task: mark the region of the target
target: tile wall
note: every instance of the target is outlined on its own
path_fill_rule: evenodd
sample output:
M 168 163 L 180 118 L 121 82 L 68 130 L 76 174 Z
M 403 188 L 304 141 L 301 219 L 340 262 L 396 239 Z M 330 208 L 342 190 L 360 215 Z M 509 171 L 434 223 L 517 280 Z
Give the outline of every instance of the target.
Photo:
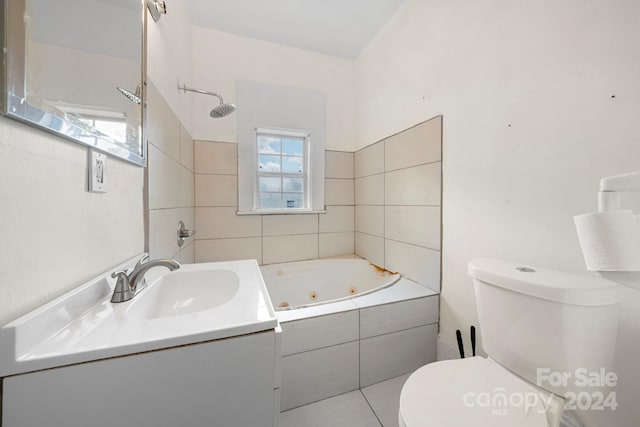
M 197 231 L 195 246 L 195 262 L 206 262 L 239 259 L 257 259 L 260 264 L 268 264 L 342 255 L 354 253 L 354 153 L 326 151 L 325 192 L 326 214 L 284 215 L 237 215 L 238 206 L 237 189 L 237 144 L 202 141 L 195 141 L 195 220 Z
M 436 291 L 440 290 L 441 208 L 441 185 L 442 117 L 438 116 L 420 124 L 360 150 L 355 153 L 355 253 L 375 264 L 403 275 Z
M 411 372 L 426 364 L 436 360 L 436 342 L 439 300 L 438 294 L 408 300 L 398 301 L 380 305 L 377 299 L 362 297 L 350 300 L 355 306 L 356 310 L 291 321 L 279 320 L 282 327 L 282 364 L 281 411 L 287 410 L 374 384 Z M 405 286 L 421 288 L 426 293 L 426 289 L 407 280 Z
M 147 139 L 148 143 L 147 194 L 148 229 L 147 240 L 147 247 L 151 258 L 172 258 L 184 263 L 193 263 L 195 259 L 195 246 L 193 237 L 186 240 L 182 247 L 178 246 L 176 233 L 179 220 L 183 221 L 187 229 L 195 228 L 194 173 L 194 141 L 165 100 L 153 84 L 149 81 L 147 99 Z

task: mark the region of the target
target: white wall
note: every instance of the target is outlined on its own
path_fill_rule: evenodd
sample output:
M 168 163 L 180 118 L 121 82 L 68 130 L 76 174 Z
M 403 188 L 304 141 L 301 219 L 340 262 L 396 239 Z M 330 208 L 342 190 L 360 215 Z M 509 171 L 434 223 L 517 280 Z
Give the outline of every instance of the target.
M 191 13 L 188 1 L 173 1 L 168 7 L 168 13 L 162 16 L 158 22 L 154 22 L 147 11 L 148 26 L 147 35 L 147 75 L 170 106 L 190 134 L 192 129 L 192 104 L 190 96 L 178 90 L 178 84 L 191 81 L 193 64 L 192 55 Z
M 357 59 L 357 144 L 358 149 L 435 115 L 443 114 L 443 278 L 440 334 L 453 344 L 457 328 L 467 332 L 470 324 L 477 324 L 473 293 L 466 270 L 468 261 L 477 256 L 496 257 L 564 270 L 584 273 L 584 265 L 572 222 L 573 215 L 594 210 L 599 177 L 640 169 L 640 4 L 635 0 L 599 1 L 585 2 L 581 0 L 522 2 L 503 0 L 471 2 L 459 0 L 408 0 Z M 633 294 L 624 302 L 616 369 L 621 378 L 618 389 L 619 409 L 613 413 L 591 414 L 587 417 L 605 417 L 594 425 L 605 426 L 635 425 L 640 416 L 635 397 L 639 392 L 640 374 L 635 365 L 640 358 L 640 321 L 640 293 Z
M 86 148 L 6 118 L 0 118 L 0 227 L 3 231 L 3 243 L 0 250 L 0 326 L 45 303 L 89 279 L 142 252 L 144 243 L 143 204 L 143 168 L 109 157 L 107 165 L 108 193 L 88 193 L 87 174 L 88 152 Z
M 227 102 L 236 102 L 236 80 L 244 80 L 321 91 L 327 96 L 327 118 L 326 149 L 354 151 L 354 137 L 355 91 L 354 62 L 312 52 L 234 35 L 202 27 L 193 26 L 193 80 L 189 86 L 219 92 Z M 193 99 L 193 137 L 197 140 L 228 142 L 237 142 L 237 114 L 216 120 L 209 118 L 209 112 L 218 102 L 216 98 L 204 95 L 190 94 Z

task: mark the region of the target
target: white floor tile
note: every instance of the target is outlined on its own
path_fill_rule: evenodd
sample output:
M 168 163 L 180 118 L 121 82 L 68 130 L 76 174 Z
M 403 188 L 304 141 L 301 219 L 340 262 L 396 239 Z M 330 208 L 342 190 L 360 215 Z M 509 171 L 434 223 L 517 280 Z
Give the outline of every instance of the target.
M 380 426 L 378 420 L 360 391 L 357 390 L 287 411 L 280 414 L 280 427 L 371 427 Z
M 399 401 L 401 390 L 403 386 L 410 374 L 406 374 L 362 389 L 362 392 L 370 405 L 373 409 L 378 418 L 382 423 L 383 427 L 398 427 L 398 419 Z

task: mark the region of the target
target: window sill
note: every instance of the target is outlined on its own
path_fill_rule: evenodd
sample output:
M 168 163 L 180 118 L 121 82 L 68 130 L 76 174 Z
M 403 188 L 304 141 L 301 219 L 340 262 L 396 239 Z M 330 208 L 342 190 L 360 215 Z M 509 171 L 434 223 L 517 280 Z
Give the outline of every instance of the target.
M 251 211 L 237 211 L 237 216 L 260 215 L 301 215 L 322 214 L 326 213 L 326 210 L 255 210 Z

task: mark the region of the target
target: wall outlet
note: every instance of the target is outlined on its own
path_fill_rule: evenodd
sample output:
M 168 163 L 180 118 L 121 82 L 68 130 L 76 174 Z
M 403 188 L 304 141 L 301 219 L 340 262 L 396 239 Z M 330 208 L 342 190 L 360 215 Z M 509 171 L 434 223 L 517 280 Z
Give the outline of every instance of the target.
M 102 193 L 107 192 L 107 182 L 106 175 L 107 157 L 105 154 L 91 150 L 89 152 L 89 180 L 88 178 L 90 192 L 97 192 Z

